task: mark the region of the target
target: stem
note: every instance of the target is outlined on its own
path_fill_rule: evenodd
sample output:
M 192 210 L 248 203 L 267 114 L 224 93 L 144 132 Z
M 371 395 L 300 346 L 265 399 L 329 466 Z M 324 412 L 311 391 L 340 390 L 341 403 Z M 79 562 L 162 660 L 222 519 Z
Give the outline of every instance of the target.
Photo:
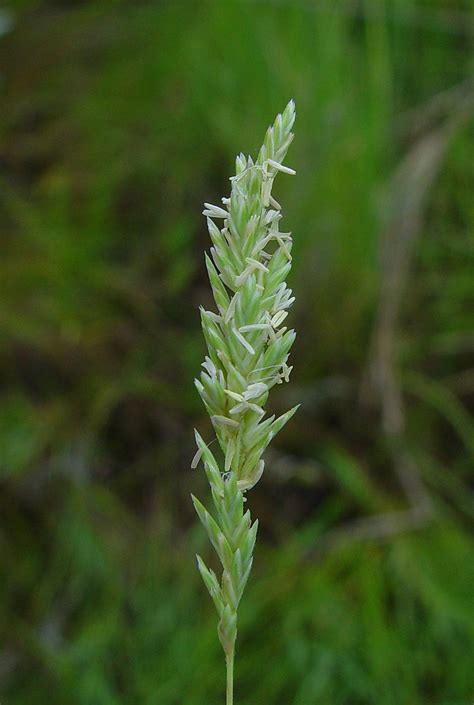
M 234 645 L 226 656 L 227 683 L 226 692 L 226 705 L 233 705 L 233 694 L 234 672 L 234 660 L 235 648 Z

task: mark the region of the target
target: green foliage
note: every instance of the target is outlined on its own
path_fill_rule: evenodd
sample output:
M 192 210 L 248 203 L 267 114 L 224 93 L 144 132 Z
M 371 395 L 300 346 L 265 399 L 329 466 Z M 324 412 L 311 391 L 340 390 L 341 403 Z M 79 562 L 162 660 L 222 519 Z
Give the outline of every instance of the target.
M 1 700 L 9 705 L 81 705 L 143 703 L 202 705 L 221 701 L 222 654 L 216 639 L 214 605 L 203 606 L 201 580 L 191 561 L 196 552 L 213 568 L 206 537 L 196 530 L 188 491 L 203 495 L 204 474 L 188 471 L 194 443 L 188 429 L 206 425 L 192 384 L 204 352 L 195 308 L 208 294 L 201 254 L 208 240 L 198 212 L 203 200 L 218 198 L 236 152 L 258 150 L 262 125 L 293 94 L 300 116 L 292 160 L 299 179 L 278 184 L 278 195 L 295 234 L 292 281 L 299 294 L 294 317 L 298 331 L 293 386 L 279 390 L 272 409 L 277 414 L 303 400 L 298 416 L 277 438 L 263 478 L 248 503 L 261 522 L 254 572 L 241 607 L 241 643 L 236 698 L 245 704 L 464 705 L 472 695 L 472 544 L 469 528 L 474 509 L 468 490 L 472 468 L 473 161 L 471 2 L 406 0 L 355 3 L 237 0 L 221 2 L 30 2 L 10 3 L 13 25 L 0 39 L 2 82 L 0 205 L 2 252 L 0 259 L 0 513 Z M 405 404 L 403 448 L 411 452 L 433 505 L 433 516 L 414 530 L 356 540 L 353 522 L 408 506 L 377 411 L 358 404 L 385 275 L 380 263 L 381 243 L 394 228 L 416 199 L 421 205 L 409 267 L 401 293 L 394 350 Z M 447 140 L 422 187 L 415 178 L 441 133 Z M 410 157 L 402 184 L 391 176 Z

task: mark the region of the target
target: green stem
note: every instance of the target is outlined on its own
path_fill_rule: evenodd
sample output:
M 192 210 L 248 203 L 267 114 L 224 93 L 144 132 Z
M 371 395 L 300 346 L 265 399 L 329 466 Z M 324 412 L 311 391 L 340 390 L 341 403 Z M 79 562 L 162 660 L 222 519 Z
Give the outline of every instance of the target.
M 227 683 L 226 692 L 226 705 L 233 705 L 233 693 L 234 671 L 234 660 L 235 648 L 233 647 L 226 656 Z

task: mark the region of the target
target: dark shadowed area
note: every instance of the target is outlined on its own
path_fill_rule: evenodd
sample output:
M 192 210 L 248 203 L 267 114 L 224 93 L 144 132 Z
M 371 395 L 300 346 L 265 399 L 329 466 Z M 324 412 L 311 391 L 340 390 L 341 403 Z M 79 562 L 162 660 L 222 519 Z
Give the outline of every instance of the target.
M 117 0 L 80 2 L 20 0 L 0 5 L 0 698 L 2 705 L 214 705 L 224 702 L 224 663 L 216 632 L 216 615 L 195 566 L 196 551 L 212 563 L 211 548 L 192 508 L 190 492 L 206 499 L 209 490 L 202 468 L 189 469 L 195 451 L 193 427 L 211 441 L 211 426 L 193 384 L 205 352 L 197 305 L 212 306 L 202 251 L 210 246 L 201 204 L 227 195 L 237 152 L 256 154 L 268 125 L 293 96 L 297 107 L 296 138 L 287 160 L 298 176 L 278 179 L 275 192 L 294 240 L 294 265 L 289 283 L 298 298 L 289 318 L 299 333 L 292 354 L 293 378 L 270 398 L 275 414 L 301 402 L 302 407 L 266 453 L 266 474 L 247 500 L 260 525 L 254 568 L 241 606 L 236 668 L 236 705 L 469 705 L 474 697 L 473 517 L 474 411 L 474 12 L 470 0 Z

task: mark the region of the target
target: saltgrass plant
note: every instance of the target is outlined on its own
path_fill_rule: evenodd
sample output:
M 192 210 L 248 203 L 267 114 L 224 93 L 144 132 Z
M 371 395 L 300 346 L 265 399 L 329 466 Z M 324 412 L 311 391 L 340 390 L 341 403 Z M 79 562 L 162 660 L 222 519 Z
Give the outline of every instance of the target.
M 237 633 L 237 611 L 252 565 L 258 522 L 252 522 L 249 510 L 244 511 L 245 493 L 259 481 L 264 470 L 263 452 L 273 438 L 292 416 L 298 407 L 293 408 L 278 418 L 266 415 L 265 407 L 271 387 L 288 380 L 292 368 L 288 364 L 289 352 L 295 338 L 295 332 L 283 325 L 294 298 L 285 280 L 291 268 L 291 233 L 280 231 L 281 207 L 271 194 L 273 182 L 277 173 L 295 174 L 293 170 L 282 164 L 293 137 L 292 129 L 295 118 L 295 102 L 291 101 L 268 130 L 256 161 L 241 154 L 236 158 L 236 175 L 231 178 L 231 197 L 222 199 L 223 207 L 206 203 L 204 212 L 213 245 L 205 261 L 218 313 L 201 309 L 202 327 L 208 350 L 200 377 L 196 386 L 210 416 L 223 457 L 222 469 L 208 446 L 196 430 L 197 453 L 191 465 L 196 466 L 202 457 L 215 509 L 214 518 L 194 495 L 194 506 L 222 565 L 222 580 L 197 555 L 198 568 L 219 615 L 218 633 L 226 658 L 227 677 L 226 704 L 232 705 L 234 658 Z M 214 221 L 223 222 L 221 229 Z

